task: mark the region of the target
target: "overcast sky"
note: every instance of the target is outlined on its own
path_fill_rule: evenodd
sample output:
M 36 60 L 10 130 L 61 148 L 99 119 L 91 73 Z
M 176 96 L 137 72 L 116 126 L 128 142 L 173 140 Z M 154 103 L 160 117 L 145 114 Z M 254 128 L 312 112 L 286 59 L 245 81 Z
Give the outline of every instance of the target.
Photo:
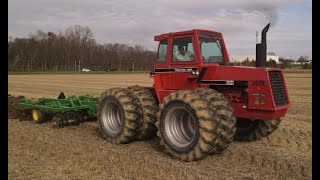
M 153 41 L 154 36 L 163 33 L 194 29 L 207 29 L 222 32 L 228 49 L 229 55 L 240 55 L 255 54 L 256 35 L 256 31 L 259 31 L 259 42 L 261 29 L 271 21 L 271 26 L 267 34 L 268 50 L 276 53 L 277 55 L 295 59 L 302 55 L 312 57 L 312 0 L 198 0 L 137 0 L 133 1 L 123 0 L 31 0 L 26 1 L 16 0 L 8 0 L 8 36 L 19 37 L 27 37 L 29 33 L 34 33 L 38 30 L 58 32 L 63 31 L 68 27 L 76 24 L 90 27 L 94 34 L 96 41 L 100 43 L 123 43 L 131 45 L 141 45 L 151 50 L 156 50 L 157 46 L 157 42 Z

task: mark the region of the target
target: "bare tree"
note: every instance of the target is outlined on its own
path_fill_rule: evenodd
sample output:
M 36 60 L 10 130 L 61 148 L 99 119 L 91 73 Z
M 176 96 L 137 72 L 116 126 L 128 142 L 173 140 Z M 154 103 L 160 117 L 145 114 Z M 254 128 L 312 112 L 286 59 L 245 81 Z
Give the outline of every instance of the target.
M 97 44 L 89 27 L 77 25 L 68 27 L 65 31 L 56 33 L 51 31 L 46 32 L 39 30 L 29 35 L 28 38 L 8 38 L 8 65 L 9 71 L 75 71 L 79 61 L 81 61 L 81 66 L 84 67 L 90 68 L 97 71 L 112 70 L 125 71 L 136 70 L 141 71 L 150 70 L 154 59 L 156 55 L 156 52 L 147 50 L 143 47 L 138 45 L 133 47 L 125 44 L 121 44 L 117 43 L 113 44 L 109 43 L 103 44 Z

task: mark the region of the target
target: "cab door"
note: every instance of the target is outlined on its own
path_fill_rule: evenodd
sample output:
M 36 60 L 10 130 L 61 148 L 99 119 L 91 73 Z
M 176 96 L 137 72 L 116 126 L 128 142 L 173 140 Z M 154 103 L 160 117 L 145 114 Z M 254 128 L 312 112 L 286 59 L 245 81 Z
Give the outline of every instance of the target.
M 198 55 L 197 48 L 196 44 L 192 35 L 184 35 L 182 36 L 178 36 L 170 38 L 170 43 L 172 48 L 169 49 L 168 53 L 170 56 L 168 57 L 169 61 L 169 67 L 171 72 L 169 74 L 169 84 L 167 85 L 169 89 L 187 89 L 191 83 L 189 78 L 188 80 L 188 76 L 190 76 L 192 71 L 196 70 L 198 67 Z M 188 52 L 192 54 L 192 58 L 189 59 L 184 61 L 180 61 L 176 57 L 179 52 L 178 50 L 178 46 L 183 46 L 183 49 Z
M 170 41 L 167 39 L 163 40 L 162 39 L 159 43 L 157 57 L 154 64 L 154 68 L 153 72 L 154 74 L 154 78 L 156 89 L 162 90 L 169 89 L 170 80 L 169 77 L 169 56 L 168 52 L 170 51 Z

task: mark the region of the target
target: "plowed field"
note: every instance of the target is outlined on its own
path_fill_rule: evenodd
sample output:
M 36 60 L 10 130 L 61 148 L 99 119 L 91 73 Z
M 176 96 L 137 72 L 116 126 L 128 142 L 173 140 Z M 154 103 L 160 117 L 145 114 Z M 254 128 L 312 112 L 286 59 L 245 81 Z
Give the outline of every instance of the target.
M 36 124 L 23 118 L 15 119 L 8 119 L 8 173 L 9 179 L 312 179 L 312 74 L 290 73 L 285 75 L 292 106 L 276 131 L 268 137 L 255 142 L 234 142 L 220 155 L 213 155 L 199 161 L 187 163 L 178 161 L 163 153 L 163 149 L 159 144 L 158 137 L 145 141 L 138 141 L 123 145 L 114 145 L 101 138 L 97 122 L 84 123 L 78 126 L 72 126 L 59 129 L 53 128 L 50 123 Z M 70 74 L 46 75 L 8 75 L 8 94 L 15 96 L 24 96 L 28 98 L 37 98 L 45 96 L 57 98 L 60 91 L 64 91 L 66 96 L 73 95 L 80 95 L 88 93 L 98 97 L 105 89 L 118 86 L 125 87 L 132 85 L 151 86 L 153 81 L 145 74 L 111 74 L 80 74 L 74 75 Z M 9 110 L 15 108 L 8 104 Z

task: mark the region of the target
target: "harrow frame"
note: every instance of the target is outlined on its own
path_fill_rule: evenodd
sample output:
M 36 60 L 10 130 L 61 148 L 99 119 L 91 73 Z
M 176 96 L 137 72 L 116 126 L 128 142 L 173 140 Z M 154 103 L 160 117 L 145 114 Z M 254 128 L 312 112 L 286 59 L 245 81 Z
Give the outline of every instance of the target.
M 71 96 L 67 98 L 63 99 L 59 99 L 43 97 L 36 100 L 32 100 L 25 98 L 21 100 L 19 104 L 23 106 L 28 109 L 36 109 L 41 110 L 49 114 L 58 113 L 63 113 L 73 111 L 85 111 L 87 112 L 89 116 L 96 116 L 97 112 L 96 110 L 97 108 L 97 98 L 94 97 L 90 95 L 84 95 L 82 96 Z

